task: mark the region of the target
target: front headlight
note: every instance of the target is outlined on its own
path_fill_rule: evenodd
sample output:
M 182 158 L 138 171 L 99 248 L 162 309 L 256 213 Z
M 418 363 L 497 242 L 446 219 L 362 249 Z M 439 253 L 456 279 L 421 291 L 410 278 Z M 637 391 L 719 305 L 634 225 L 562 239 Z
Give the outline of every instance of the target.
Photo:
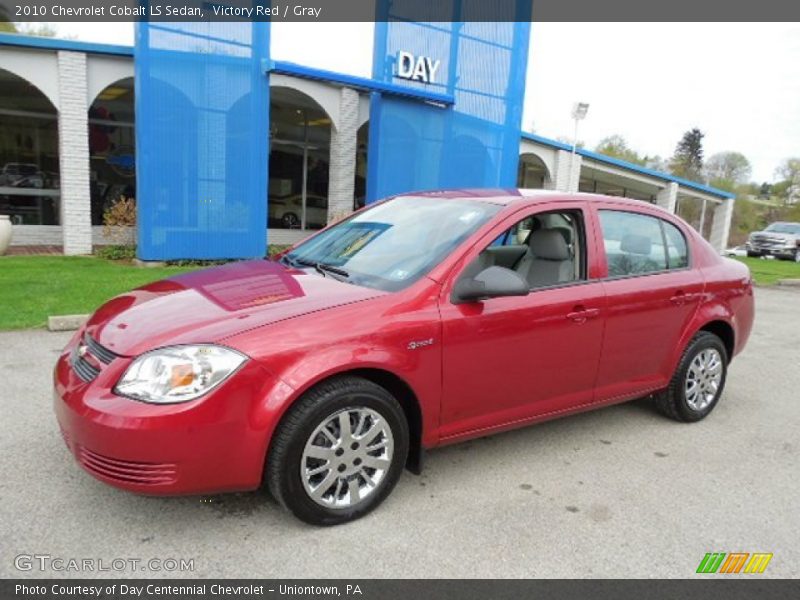
M 184 402 L 198 398 L 216 387 L 238 369 L 245 361 L 247 357 L 233 350 L 224 347 L 209 345 L 167 347 L 145 353 L 134 360 L 119 381 L 114 390 L 117 394 L 146 402 L 164 404 Z

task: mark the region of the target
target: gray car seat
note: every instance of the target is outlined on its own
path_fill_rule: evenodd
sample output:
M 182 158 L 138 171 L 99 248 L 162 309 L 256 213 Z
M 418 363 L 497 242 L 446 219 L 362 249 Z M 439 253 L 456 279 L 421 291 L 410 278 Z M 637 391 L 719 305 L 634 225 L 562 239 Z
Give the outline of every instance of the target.
M 547 228 L 532 232 L 529 241 L 529 247 L 516 269 L 519 274 L 528 282 L 531 287 L 542 287 L 574 280 L 574 263 L 567 243 L 563 234 L 557 228 Z

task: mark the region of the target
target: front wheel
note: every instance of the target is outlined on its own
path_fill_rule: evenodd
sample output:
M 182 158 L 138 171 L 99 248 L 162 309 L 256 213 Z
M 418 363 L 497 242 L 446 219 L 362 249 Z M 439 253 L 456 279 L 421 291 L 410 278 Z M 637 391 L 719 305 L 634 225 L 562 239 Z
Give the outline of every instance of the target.
M 753 258 L 762 256 L 760 252 L 749 251 L 748 249 L 747 254 L 747 256 Z
M 403 411 L 396 399 L 383 388 L 367 380 L 356 377 L 343 377 L 322 383 L 305 394 L 284 418 L 274 436 L 267 460 L 266 479 L 269 490 L 276 500 L 300 519 L 313 525 L 335 525 L 362 517 L 379 505 L 391 492 L 402 472 L 407 457 L 409 440 L 408 425 Z
M 667 390 L 655 396 L 656 407 L 664 415 L 682 422 L 694 422 L 703 419 L 711 412 L 718 402 L 722 393 L 726 379 L 728 359 L 726 347 L 717 335 L 706 331 L 700 331 L 690 341 L 684 353 Z

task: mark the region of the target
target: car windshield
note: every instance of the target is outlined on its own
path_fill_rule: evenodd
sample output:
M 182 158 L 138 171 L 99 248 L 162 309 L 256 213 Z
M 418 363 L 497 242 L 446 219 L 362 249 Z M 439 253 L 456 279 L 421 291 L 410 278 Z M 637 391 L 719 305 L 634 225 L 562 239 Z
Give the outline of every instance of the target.
M 800 224 L 792 223 L 773 223 L 767 227 L 766 231 L 778 233 L 800 234 Z
M 485 202 L 463 199 L 441 199 L 425 197 L 398 197 L 356 215 L 303 243 L 282 258 L 283 262 L 296 266 L 312 266 L 326 276 L 337 277 L 354 284 L 389 291 L 396 291 L 409 285 L 427 273 L 470 235 L 500 210 L 501 206 Z

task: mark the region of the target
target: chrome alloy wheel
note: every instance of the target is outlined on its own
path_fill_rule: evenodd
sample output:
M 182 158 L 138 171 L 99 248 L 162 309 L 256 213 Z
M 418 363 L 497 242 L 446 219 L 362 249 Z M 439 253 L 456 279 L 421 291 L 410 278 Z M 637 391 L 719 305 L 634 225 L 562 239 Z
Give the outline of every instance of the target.
M 321 506 L 336 509 L 352 508 L 364 500 L 380 486 L 391 465 L 394 447 L 392 431 L 386 420 L 377 412 L 368 408 L 345 408 L 324 419 L 310 436 L 305 446 L 300 465 L 302 482 L 309 497 Z
M 696 355 L 689 365 L 685 381 L 685 396 L 688 406 L 695 411 L 701 411 L 708 407 L 714 400 L 721 384 L 723 373 L 723 360 L 721 354 L 715 348 L 707 348 Z

